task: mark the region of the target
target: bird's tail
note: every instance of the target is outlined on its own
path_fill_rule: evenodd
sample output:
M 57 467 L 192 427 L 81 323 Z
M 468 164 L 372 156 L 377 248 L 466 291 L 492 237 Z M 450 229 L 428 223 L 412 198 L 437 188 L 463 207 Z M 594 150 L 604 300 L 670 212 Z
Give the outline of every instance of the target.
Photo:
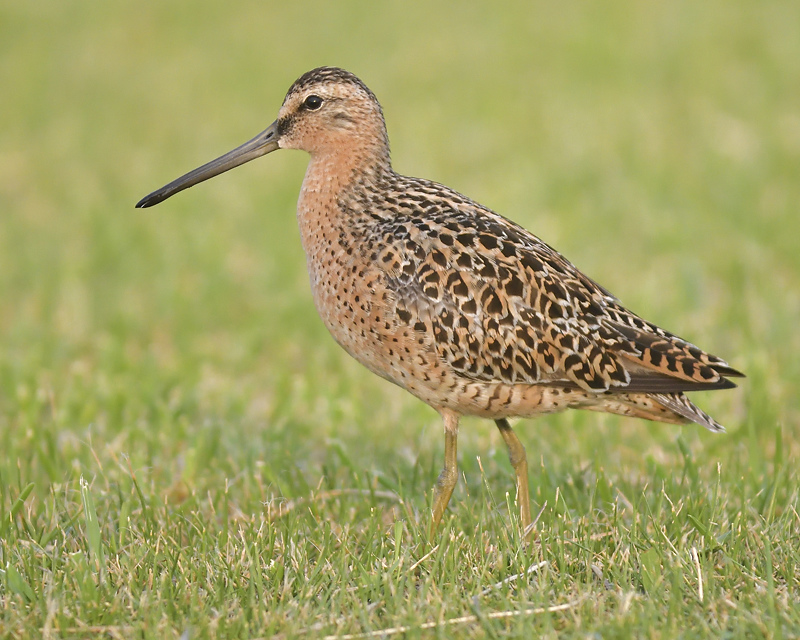
M 704 427 L 713 432 L 725 432 L 725 428 L 706 413 L 694 404 L 682 393 L 675 394 L 651 394 L 651 397 L 657 401 L 661 405 L 689 421 L 694 422 Z
M 604 396 L 604 402 L 593 405 L 584 405 L 579 408 L 606 412 L 649 420 L 674 424 L 685 424 L 689 422 L 693 422 L 701 425 L 713 432 L 724 432 L 725 428 L 691 402 L 683 393 L 626 393 L 609 396 Z

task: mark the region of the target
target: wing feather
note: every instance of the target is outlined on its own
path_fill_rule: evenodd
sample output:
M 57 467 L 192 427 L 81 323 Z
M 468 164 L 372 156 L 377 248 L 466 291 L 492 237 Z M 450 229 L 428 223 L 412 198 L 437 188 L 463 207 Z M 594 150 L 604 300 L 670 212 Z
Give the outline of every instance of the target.
M 387 264 L 386 282 L 398 321 L 429 337 L 440 358 L 461 377 L 479 381 L 570 386 L 596 392 L 677 394 L 683 391 L 730 388 L 736 385 L 725 378 L 742 375 L 727 363 L 628 311 L 610 294 L 537 237 L 512 222 L 454 192 L 444 193 L 442 186 L 404 177 L 407 182 L 395 190 L 410 200 L 395 202 L 390 215 L 378 211 L 373 223 L 385 226 L 385 233 L 404 241 L 389 243 L 394 253 L 391 260 L 378 259 L 377 264 Z M 413 214 L 424 207 L 424 219 Z

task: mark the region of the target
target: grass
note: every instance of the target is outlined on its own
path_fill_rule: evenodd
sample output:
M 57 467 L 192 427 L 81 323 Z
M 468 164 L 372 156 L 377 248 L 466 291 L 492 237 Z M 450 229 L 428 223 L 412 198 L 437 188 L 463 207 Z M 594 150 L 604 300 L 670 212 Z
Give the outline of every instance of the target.
M 794 2 L 557 3 L 453 6 L 356 3 L 272 6 L 250 0 L 232 5 L 181 2 L 85 4 L 68 1 L 0 6 L 0 440 L 0 636 L 62 638 L 338 637 L 408 626 L 404 637 L 797 637 L 800 633 L 800 332 L 800 222 L 796 210 L 800 195 L 800 11 Z M 460 439 L 461 478 L 436 544 L 426 539 L 430 489 L 442 462 L 443 438 L 436 413 L 350 362 L 325 332 L 313 309 L 292 211 L 306 162 L 302 154 L 279 153 L 187 192 L 152 211 L 132 210 L 143 194 L 243 141 L 269 123 L 293 78 L 317 64 L 340 64 L 358 73 L 384 102 L 398 170 L 448 183 L 535 231 L 638 312 L 730 360 L 749 375 L 737 391 L 699 395 L 698 402 L 729 427 L 726 435 L 577 412 L 517 425 L 528 450 L 539 541 L 526 550 L 519 542 L 510 467 L 492 423 L 466 419 Z

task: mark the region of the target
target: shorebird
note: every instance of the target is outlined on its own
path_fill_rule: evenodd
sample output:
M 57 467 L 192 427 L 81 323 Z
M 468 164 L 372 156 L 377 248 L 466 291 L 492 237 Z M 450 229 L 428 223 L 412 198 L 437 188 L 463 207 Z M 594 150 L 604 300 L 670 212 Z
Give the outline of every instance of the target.
M 324 324 L 344 350 L 374 373 L 402 387 L 441 413 L 445 433 L 444 467 L 435 485 L 432 503 L 431 534 L 435 533 L 457 482 L 457 435 L 460 416 L 471 415 L 494 419 L 506 446 L 515 475 L 521 528 L 526 537 L 532 529 L 525 448 L 509 424 L 509 417 L 534 417 L 575 407 L 676 424 L 695 422 L 717 433 L 725 429 L 686 398 L 684 392 L 736 387 L 728 378 L 744 375 L 719 358 L 645 320 L 623 307 L 617 298 L 580 271 L 555 250 L 517 224 L 442 184 L 398 174 L 392 169 L 387 131 L 381 107 L 373 92 L 350 71 L 323 66 L 306 73 L 291 85 L 274 122 L 253 139 L 143 198 L 136 207 L 150 207 L 187 188 L 277 149 L 299 149 L 311 154 L 296 210 L 315 305 Z

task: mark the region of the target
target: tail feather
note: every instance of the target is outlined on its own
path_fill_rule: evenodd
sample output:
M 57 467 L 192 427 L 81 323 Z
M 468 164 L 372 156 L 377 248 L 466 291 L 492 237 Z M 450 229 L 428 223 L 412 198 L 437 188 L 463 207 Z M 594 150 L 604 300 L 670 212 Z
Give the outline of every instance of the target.
M 689 421 L 699 424 L 713 432 L 725 432 L 725 428 L 711 417 L 694 404 L 682 393 L 674 394 L 667 394 L 657 393 L 650 396 L 663 406 Z
M 691 402 L 683 393 L 652 393 L 646 394 L 634 393 L 632 394 L 605 394 L 601 402 L 576 405 L 576 408 L 605 412 L 673 424 L 684 424 L 688 422 L 696 423 L 715 433 L 725 432 L 725 428 Z

